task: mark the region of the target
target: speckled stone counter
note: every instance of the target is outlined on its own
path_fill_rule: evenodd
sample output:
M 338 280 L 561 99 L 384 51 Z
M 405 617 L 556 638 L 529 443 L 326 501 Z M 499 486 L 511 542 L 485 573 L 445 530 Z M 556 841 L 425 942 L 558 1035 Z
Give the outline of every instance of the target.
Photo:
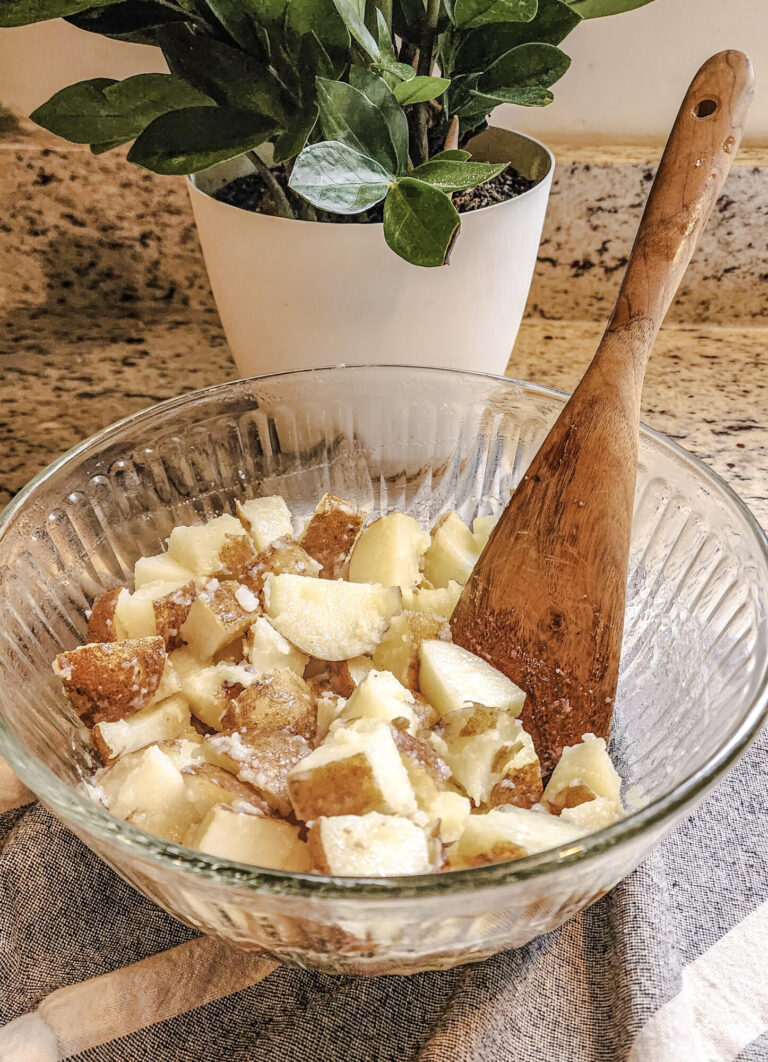
M 156 401 L 236 376 L 210 293 L 182 180 L 157 178 L 128 166 L 118 152 L 99 157 L 22 130 L 0 140 L 0 391 L 0 506 L 51 459 L 98 428 Z M 753 150 L 734 169 L 652 358 L 644 396 L 644 420 L 708 461 L 741 495 L 768 526 L 768 159 Z M 652 177 L 654 149 L 575 149 L 554 145 L 560 158 L 527 316 L 508 365 L 508 374 L 570 390 L 593 353 L 612 301 Z

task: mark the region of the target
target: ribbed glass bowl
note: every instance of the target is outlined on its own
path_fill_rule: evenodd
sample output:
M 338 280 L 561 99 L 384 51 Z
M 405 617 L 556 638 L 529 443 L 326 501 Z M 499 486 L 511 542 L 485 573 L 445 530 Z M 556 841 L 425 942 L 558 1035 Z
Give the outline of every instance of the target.
M 136 558 L 160 551 L 172 527 L 233 511 L 236 499 L 281 493 L 298 518 L 307 517 L 327 490 L 378 512 L 406 510 L 428 526 L 441 511 L 454 507 L 464 519 L 499 512 L 564 403 L 562 394 L 506 379 L 420 368 L 368 367 L 308 371 L 230 383 L 175 399 L 128 418 L 76 447 L 35 479 L 0 516 L 0 671 L 4 688 L 0 713 L 0 752 L 45 804 L 129 883 L 187 924 L 280 960 L 330 971 L 371 974 L 448 967 L 525 943 L 562 923 L 621 880 L 704 794 L 744 748 L 766 715 L 768 563 L 765 538 L 745 506 L 707 468 L 669 441 L 645 429 L 641 439 L 626 626 L 612 750 L 628 788 L 629 818 L 567 847 L 505 864 L 416 878 L 346 879 L 283 873 L 226 862 L 157 838 L 113 817 L 86 796 L 81 779 L 93 768 L 92 753 L 50 670 L 54 655 L 85 640 L 87 610 L 96 595 L 128 580 Z

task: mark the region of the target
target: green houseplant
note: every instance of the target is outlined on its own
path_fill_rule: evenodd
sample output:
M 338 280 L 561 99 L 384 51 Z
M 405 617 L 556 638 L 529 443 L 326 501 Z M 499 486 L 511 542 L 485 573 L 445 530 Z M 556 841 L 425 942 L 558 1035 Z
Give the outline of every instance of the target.
M 102 152 L 133 140 L 128 159 L 160 174 L 190 174 L 267 144 L 272 151 L 251 156 L 269 190 L 268 208 L 281 216 L 314 219 L 316 209 L 339 215 L 362 214 L 383 202 L 383 231 L 390 248 L 408 261 L 425 267 L 444 264 L 461 222 L 450 195 L 496 178 L 505 166 L 475 162 L 463 146 L 500 102 L 539 107 L 552 102 L 551 86 L 564 74 L 571 60 L 558 46 L 581 20 L 639 7 L 651 0 L 116 0 L 95 6 L 87 0 L 0 0 L 0 25 L 13 26 L 62 16 L 79 28 L 124 40 L 158 45 L 167 61 L 170 74 L 140 74 L 119 82 L 98 78 L 64 88 L 35 111 L 31 118 L 54 133 Z
M 503 373 L 524 312 L 553 176 L 554 160 L 548 148 L 529 137 L 487 125 L 497 103 L 544 106 L 570 61 L 559 44 L 583 20 L 630 10 L 651 0 L 105 0 L 0 0 L 0 27 L 62 17 L 82 30 L 161 48 L 169 72 L 82 81 L 58 92 L 31 115 L 38 124 L 68 140 L 89 145 L 97 155 L 128 145 L 128 161 L 160 174 L 185 176 L 214 297 L 237 366 L 243 376 L 343 362 L 428 364 Z M 106 176 L 123 164 L 106 157 L 101 165 Z

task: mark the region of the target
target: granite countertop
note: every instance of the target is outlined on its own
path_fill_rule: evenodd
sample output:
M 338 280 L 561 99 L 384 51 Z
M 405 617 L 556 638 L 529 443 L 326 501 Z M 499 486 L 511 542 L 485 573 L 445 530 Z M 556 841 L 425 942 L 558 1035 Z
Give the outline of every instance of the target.
M 86 150 L 13 129 L 0 139 L 0 184 L 6 209 L 0 223 L 0 386 L 0 506 L 48 462 L 76 442 L 114 420 L 165 398 L 237 376 L 205 276 L 183 180 L 163 179 L 130 167 L 117 151 L 94 159 Z M 740 493 L 764 525 L 768 525 L 768 424 L 765 416 L 768 379 L 768 253 L 764 237 L 768 208 L 768 158 L 753 149 L 736 165 L 655 349 L 645 387 L 643 420 L 699 455 Z M 659 149 L 651 146 L 603 149 L 555 145 L 560 158 L 528 311 L 508 366 L 507 374 L 565 389 L 573 388 L 595 348 L 633 238 Z

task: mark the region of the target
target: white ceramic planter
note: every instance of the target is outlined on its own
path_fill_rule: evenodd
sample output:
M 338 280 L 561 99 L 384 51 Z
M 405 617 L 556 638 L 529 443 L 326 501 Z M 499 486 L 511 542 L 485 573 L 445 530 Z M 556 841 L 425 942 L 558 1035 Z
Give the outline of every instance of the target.
M 472 142 L 473 158 L 486 161 L 512 161 L 519 172 L 538 181 L 533 188 L 512 200 L 462 215 L 461 230 L 448 266 L 430 269 L 413 266 L 396 256 L 384 242 L 381 225 L 315 223 L 262 215 L 218 202 L 211 194 L 235 177 L 252 171 L 251 164 L 243 157 L 195 175 L 189 181 L 191 200 L 214 297 L 237 367 L 243 376 L 337 364 L 404 363 L 503 373 L 520 324 L 532 277 L 554 169 L 553 155 L 538 141 L 509 131 L 490 128 Z

